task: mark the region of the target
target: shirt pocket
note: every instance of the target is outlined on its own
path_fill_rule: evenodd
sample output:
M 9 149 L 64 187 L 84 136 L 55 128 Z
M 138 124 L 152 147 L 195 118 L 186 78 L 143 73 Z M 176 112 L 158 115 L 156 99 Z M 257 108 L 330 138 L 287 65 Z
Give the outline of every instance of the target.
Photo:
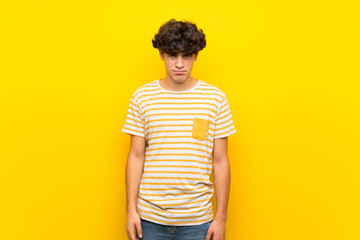
M 194 120 L 193 124 L 192 137 L 202 141 L 207 139 L 209 132 L 210 122 L 211 121 L 207 119 L 203 119 L 195 117 Z

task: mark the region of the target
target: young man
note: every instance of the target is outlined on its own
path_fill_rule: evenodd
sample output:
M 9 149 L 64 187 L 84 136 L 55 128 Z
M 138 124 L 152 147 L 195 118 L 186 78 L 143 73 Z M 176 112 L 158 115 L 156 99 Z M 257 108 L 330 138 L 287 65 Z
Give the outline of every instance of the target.
M 204 32 L 192 22 L 171 20 L 162 25 L 152 41 L 154 48 L 159 49 L 161 60 L 165 61 L 166 77 L 149 82 L 136 90 L 132 96 L 129 106 L 126 120 L 122 131 L 131 135 L 131 144 L 126 167 L 127 213 L 127 225 L 126 230 L 129 239 L 158 240 L 174 239 L 179 240 L 224 240 L 230 182 L 230 170 L 227 152 L 228 136 L 236 132 L 232 119 L 229 105 L 225 93 L 216 87 L 191 76 L 192 67 L 198 56 L 198 52 L 204 48 L 206 44 Z M 211 199 L 215 188 L 216 197 L 216 215 L 214 219 Z M 209 179 L 213 168 L 214 183 Z

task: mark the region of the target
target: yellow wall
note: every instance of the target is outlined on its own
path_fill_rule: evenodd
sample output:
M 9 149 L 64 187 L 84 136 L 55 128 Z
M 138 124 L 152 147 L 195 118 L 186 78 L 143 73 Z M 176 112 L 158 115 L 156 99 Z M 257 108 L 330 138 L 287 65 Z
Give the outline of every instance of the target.
M 360 55 L 359 2 L 355 0 L 329 1 L 144 1 L 140 6 L 139 1 L 50 1 L 39 0 L 35 1 L 0 1 L 0 107 L 1 111 L 0 192 L 0 240 L 112 240 L 125 239 L 125 197 L 124 170 L 129 144 L 129 136 L 121 132 L 131 95 L 140 86 L 165 75 L 163 63 L 150 42 L 160 25 L 171 18 L 192 20 L 205 31 L 208 43 L 194 66 L 193 76 L 215 85 L 225 91 L 230 103 L 237 133 L 229 137 L 229 151 L 232 173 L 232 180 L 227 229 L 228 240 L 360 240 L 360 168 L 359 59 Z

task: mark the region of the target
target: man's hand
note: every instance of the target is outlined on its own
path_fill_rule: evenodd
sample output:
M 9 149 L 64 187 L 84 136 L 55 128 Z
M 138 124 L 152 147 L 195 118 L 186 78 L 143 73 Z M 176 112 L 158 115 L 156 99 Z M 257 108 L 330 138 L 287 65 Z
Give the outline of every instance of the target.
M 215 219 L 210 225 L 206 238 L 206 240 L 225 240 L 225 227 L 226 223 L 225 221 L 217 220 Z
M 129 240 L 138 240 L 135 235 L 135 227 L 139 237 L 142 238 L 142 233 L 140 216 L 139 215 L 136 211 L 134 211 L 127 214 L 127 223 L 126 232 Z

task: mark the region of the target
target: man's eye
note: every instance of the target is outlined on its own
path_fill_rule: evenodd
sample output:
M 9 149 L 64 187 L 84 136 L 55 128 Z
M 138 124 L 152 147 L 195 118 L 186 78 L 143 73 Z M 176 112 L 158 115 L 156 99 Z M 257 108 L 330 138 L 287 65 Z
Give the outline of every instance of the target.
M 188 55 L 184 55 L 184 58 L 190 58 L 192 56 Z

